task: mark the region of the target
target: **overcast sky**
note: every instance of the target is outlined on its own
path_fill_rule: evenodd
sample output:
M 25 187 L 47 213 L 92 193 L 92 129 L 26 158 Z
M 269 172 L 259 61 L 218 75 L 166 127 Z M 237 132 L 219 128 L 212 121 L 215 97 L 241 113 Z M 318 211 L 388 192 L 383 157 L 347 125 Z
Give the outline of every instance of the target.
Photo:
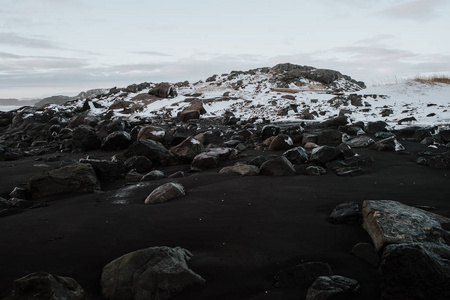
M 0 0 L 0 98 L 15 98 L 74 93 L 93 88 L 123 87 L 133 83 L 189 80 L 196 81 L 212 75 L 288 62 L 320 68 L 334 69 L 370 84 L 391 80 L 394 76 L 399 77 L 427 72 L 450 72 L 450 0 L 270 0 L 230 0 L 224 1 L 202 0 L 167 0 L 163 1 L 143 0 Z

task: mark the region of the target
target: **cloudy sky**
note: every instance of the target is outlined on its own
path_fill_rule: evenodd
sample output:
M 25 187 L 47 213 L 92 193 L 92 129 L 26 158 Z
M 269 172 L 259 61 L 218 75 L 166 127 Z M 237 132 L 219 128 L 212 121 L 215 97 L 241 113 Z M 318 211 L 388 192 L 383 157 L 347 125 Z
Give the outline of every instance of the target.
M 163 1 L 143 0 L 0 0 L 0 98 L 17 98 L 59 94 L 73 94 L 92 88 L 122 87 L 133 83 L 189 80 L 196 81 L 212 75 L 288 62 L 320 68 L 334 69 L 370 84 L 386 81 L 399 77 L 427 72 L 450 72 L 450 0 L 231 0 L 223 1 L 201 0 L 167 0 Z

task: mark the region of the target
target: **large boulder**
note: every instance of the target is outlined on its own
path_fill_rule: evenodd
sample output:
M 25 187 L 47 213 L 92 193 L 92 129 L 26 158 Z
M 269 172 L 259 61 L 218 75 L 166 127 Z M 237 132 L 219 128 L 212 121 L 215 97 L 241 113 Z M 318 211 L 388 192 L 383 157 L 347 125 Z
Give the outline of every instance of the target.
M 375 122 L 368 122 L 365 127 L 365 132 L 367 132 L 369 134 L 374 134 L 378 132 L 386 132 L 390 130 L 389 126 L 386 122 L 382 121 L 377 121 Z
M 261 133 L 261 139 L 264 140 L 265 140 L 270 137 L 278 135 L 280 132 L 280 127 L 275 125 L 266 125 L 262 128 Z
M 141 173 L 145 173 L 151 171 L 153 166 L 152 162 L 145 156 L 133 156 L 131 157 L 125 161 L 124 166 L 126 170 L 126 171 L 130 171 L 134 169 L 136 172 Z
M 109 151 L 125 149 L 129 147 L 131 143 L 131 138 L 130 134 L 124 131 L 114 131 L 103 139 L 101 146 L 102 150 Z
M 296 173 L 294 166 L 291 163 L 286 157 L 282 156 L 267 161 L 262 164 L 260 168 L 260 175 L 277 176 L 294 176 Z
M 177 159 L 183 162 L 190 163 L 194 158 L 197 155 L 204 151 L 204 148 L 201 142 L 196 139 L 192 137 L 187 137 L 184 141 L 177 145 L 171 148 L 170 151 Z
M 364 148 L 369 146 L 375 143 L 375 141 L 371 138 L 367 136 L 362 135 L 351 139 L 345 142 L 347 145 L 353 148 Z
M 348 117 L 346 116 L 339 116 L 327 120 L 321 123 L 325 127 L 333 127 L 337 128 L 340 126 L 344 126 L 348 124 Z
M 359 291 L 360 285 L 356 280 L 337 275 L 332 276 L 321 276 L 317 278 L 309 289 L 307 293 L 306 300 L 310 300 L 345 299 L 352 297 Z
M 168 83 L 169 82 L 163 82 L 159 84 L 158 84 L 148 92 L 150 93 L 148 94 L 153 95 L 161 98 L 165 98 L 176 97 L 178 94 L 176 88 Z
M 320 145 L 337 146 L 342 143 L 342 134 L 340 131 L 331 129 L 327 129 L 320 132 L 318 136 L 318 144 Z
M 81 125 L 73 130 L 72 141 L 72 149 L 91 150 L 99 149 L 101 147 L 102 141 L 97 135 L 93 128 L 89 126 L 85 125 Z
M 223 168 L 218 172 L 223 174 L 226 173 L 237 173 L 242 175 L 243 176 L 254 176 L 259 174 L 259 169 L 257 166 L 246 164 L 238 163 L 232 166 L 228 166 Z
M 195 284 L 202 284 L 206 281 L 188 267 L 187 262 L 193 256 L 188 250 L 178 247 L 174 248 L 164 247 L 152 247 L 129 253 L 118 258 L 106 265 L 103 270 L 100 282 L 103 296 L 108 300 L 132 300 L 137 299 L 160 300 L 168 299 L 175 294 L 180 292 L 186 288 Z
M 363 202 L 362 212 L 363 222 L 363 228 L 369 233 L 376 248 L 380 250 L 391 244 L 397 244 L 419 242 L 444 243 L 450 245 L 450 232 L 445 230 L 450 223 L 450 219 L 413 207 L 406 205 L 396 201 L 386 200 L 367 200 Z
M 77 163 L 69 165 L 33 176 L 28 182 L 28 188 L 33 198 L 37 198 L 43 196 L 65 192 L 69 192 L 86 191 L 91 192 L 100 189 L 100 185 L 93 167 L 89 164 Z
M 272 140 L 269 146 L 268 150 L 271 151 L 278 151 L 287 150 L 293 147 L 293 142 L 290 136 L 289 136 L 285 134 L 280 134 L 275 137 Z
M 314 162 L 319 162 L 317 163 L 325 164 L 331 161 L 345 158 L 344 152 L 341 150 L 335 147 L 327 146 L 321 146 L 313 149 L 310 156 L 310 160 Z
M 190 120 L 196 119 L 200 119 L 200 116 L 201 114 L 199 110 L 184 110 L 186 111 L 179 112 L 177 115 L 177 119 L 182 122 L 186 122 Z
M 113 162 L 105 160 L 89 159 L 80 159 L 78 163 L 85 163 L 90 164 L 93 168 L 97 176 L 101 180 L 113 180 L 123 178 L 124 170 L 123 166 L 117 162 Z
M 181 197 L 185 195 L 185 191 L 183 186 L 181 184 L 173 182 L 171 182 L 160 186 L 151 192 L 145 200 L 145 204 L 149 204 L 162 203 L 167 201 L 170 200 Z
M 59 300 L 63 299 L 78 300 L 83 300 L 87 299 L 87 295 L 81 286 L 73 279 L 69 277 L 63 277 L 43 272 L 35 272 L 37 273 L 32 273 L 14 281 L 12 292 L 2 300 L 22 300 L 26 299 L 47 300 Z
M 218 164 L 220 160 L 220 156 L 215 153 L 211 152 L 203 152 L 195 156 L 191 163 L 191 168 L 206 169 L 215 168 Z
M 308 161 L 308 155 L 306 151 L 303 147 L 299 146 L 289 150 L 283 153 L 283 156 L 287 158 L 292 164 L 297 165 L 302 164 Z
M 160 143 L 156 141 L 151 140 L 143 140 L 134 142 L 124 153 L 124 157 L 129 158 L 133 156 L 145 156 L 152 161 L 153 164 L 158 165 L 166 165 L 170 159 L 171 156 L 168 150 Z
M 386 247 L 383 253 L 379 270 L 380 274 L 380 280 L 383 300 L 411 299 L 420 300 L 445 300 L 450 299 L 450 247 L 446 245 L 440 245 L 428 243 L 410 243 L 402 244 L 390 245 Z
M 404 146 L 398 142 L 396 138 L 393 136 L 378 141 L 373 144 L 369 147 L 373 150 L 382 151 L 401 151 L 405 150 Z
M 142 140 L 149 139 L 162 143 L 165 141 L 166 135 L 166 130 L 160 127 L 156 126 L 149 125 L 140 129 L 137 138 L 138 141 Z

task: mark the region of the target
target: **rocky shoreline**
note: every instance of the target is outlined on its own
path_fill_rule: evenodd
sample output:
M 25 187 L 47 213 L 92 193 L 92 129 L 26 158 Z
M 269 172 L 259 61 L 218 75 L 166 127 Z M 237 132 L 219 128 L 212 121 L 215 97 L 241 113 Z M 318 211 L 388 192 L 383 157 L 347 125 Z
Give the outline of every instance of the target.
M 450 219 L 448 172 L 450 165 L 450 130 L 448 125 L 427 127 L 411 126 L 393 130 L 385 121 L 352 121 L 347 115 L 335 116 L 322 122 L 272 123 L 268 120 L 236 118 L 231 112 L 212 118 L 202 118 L 203 102 L 194 101 L 174 117 L 161 115 L 138 120 L 106 110 L 102 114 L 94 113 L 103 100 L 86 99 L 73 106 L 24 107 L 15 111 L 0 113 L 0 168 L 2 183 L 0 193 L 0 225 L 2 229 L 0 260 L 2 268 L 0 296 L 4 299 L 22 299 L 31 293 L 40 294 L 42 299 L 296 299 L 336 299 L 449 299 L 446 284 L 450 278 Z M 176 95 L 176 86 L 160 84 L 145 94 L 158 99 L 170 99 Z

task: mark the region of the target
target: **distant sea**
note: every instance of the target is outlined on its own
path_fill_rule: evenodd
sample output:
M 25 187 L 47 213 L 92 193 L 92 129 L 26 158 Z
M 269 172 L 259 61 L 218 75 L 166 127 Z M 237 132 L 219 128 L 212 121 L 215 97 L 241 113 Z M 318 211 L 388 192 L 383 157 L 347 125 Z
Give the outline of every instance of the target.
M 23 106 L 4 105 L 6 106 L 4 106 L 0 105 L 0 111 L 8 111 L 20 108 L 21 107 Z

